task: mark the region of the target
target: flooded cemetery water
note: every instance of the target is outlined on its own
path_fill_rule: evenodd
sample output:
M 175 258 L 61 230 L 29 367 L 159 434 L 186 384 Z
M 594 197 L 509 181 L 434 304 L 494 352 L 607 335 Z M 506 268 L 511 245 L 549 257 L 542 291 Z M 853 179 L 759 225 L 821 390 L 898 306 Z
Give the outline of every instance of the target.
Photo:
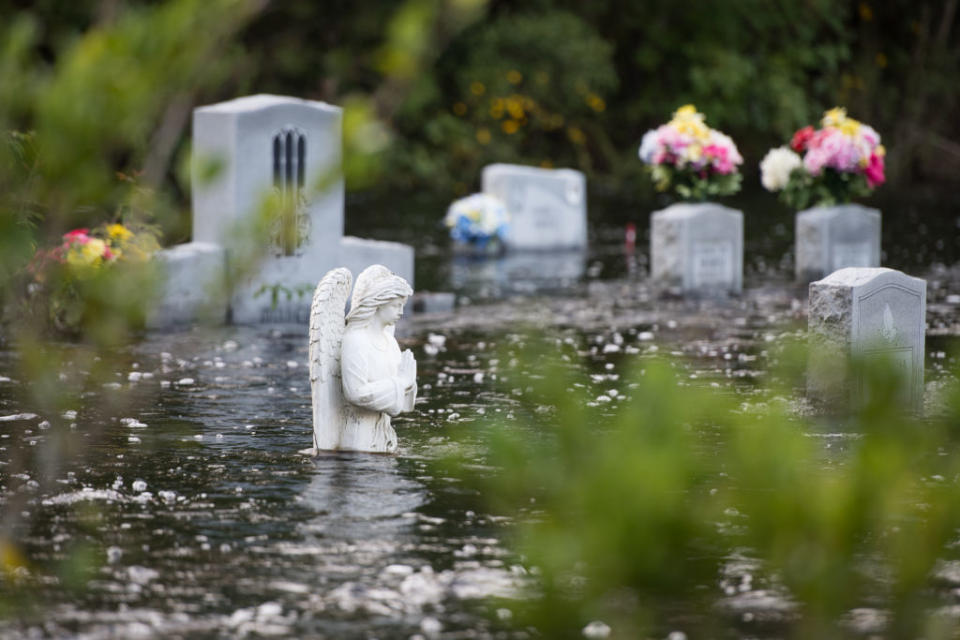
M 788 245 L 793 231 L 781 220 L 747 243 L 750 265 L 743 297 L 725 302 L 656 301 L 642 282 L 645 250 L 641 236 L 636 257 L 624 256 L 621 226 L 600 229 L 588 255 L 570 255 L 549 269 L 530 269 L 526 290 L 510 289 L 509 280 L 480 262 L 459 265 L 428 236 L 418 244 L 418 289 L 447 290 L 454 276 L 465 278 L 460 307 L 449 314 L 415 316 L 407 322 L 401 344 L 415 350 L 421 395 L 414 411 L 395 420 L 401 448 L 397 455 L 326 454 L 312 460 L 295 453 L 310 443 L 311 422 L 305 326 L 195 328 L 147 335 L 126 354 L 131 366 L 62 417 L 31 416 L 31 408 L 18 404 L 10 350 L 0 352 L 0 414 L 11 417 L 0 425 L 0 501 L 22 500 L 22 527 L 33 570 L 18 579 L 30 585 L 31 600 L 16 603 L 18 614 L 0 624 L 0 637 L 131 637 L 522 638 L 531 634 L 510 628 L 508 602 L 536 582 L 529 567 L 507 547 L 515 518 L 488 513 L 477 496 L 436 462 L 456 451 L 483 468 L 484 415 L 508 412 L 524 387 L 502 352 L 522 326 L 552 327 L 549 339 L 569 342 L 583 357 L 578 366 L 598 402 L 618 402 L 608 391 L 632 357 L 673 354 L 689 383 L 725 387 L 750 399 L 754 379 L 768 372 L 770 345 L 804 330 L 804 290 L 789 283 L 787 268 L 771 257 Z M 956 271 L 929 265 L 955 262 L 955 233 L 925 251 L 926 271 L 913 273 L 930 279 L 927 386 L 943 381 L 959 331 L 960 288 Z M 9 474 L 10 460 L 40 451 L 50 442 L 50 420 L 62 419 L 79 433 L 89 433 L 90 446 L 44 489 L 30 473 Z M 719 600 L 733 591 L 744 596 L 731 607 L 754 608 L 775 619 L 786 603 L 745 579 L 752 570 L 748 559 L 734 559 L 712 585 Z M 126 415 L 109 415 L 107 397 L 125 390 L 138 400 Z M 92 573 L 72 577 L 62 564 L 76 557 L 91 559 Z M 883 239 L 890 255 L 915 255 L 920 248 L 904 249 Z M 763 637 L 764 630 L 748 629 L 749 637 Z

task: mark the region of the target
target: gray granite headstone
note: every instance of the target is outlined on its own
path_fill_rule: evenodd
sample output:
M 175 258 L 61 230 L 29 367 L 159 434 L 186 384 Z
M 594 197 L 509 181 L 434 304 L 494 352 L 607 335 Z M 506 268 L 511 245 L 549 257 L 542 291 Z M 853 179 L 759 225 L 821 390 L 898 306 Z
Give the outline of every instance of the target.
M 508 249 L 543 250 L 582 248 L 587 244 L 586 180 L 583 173 L 570 169 L 547 169 L 507 164 L 494 164 L 484 167 L 482 175 L 482 191 L 498 197 L 505 203 L 510 216 L 509 231 L 504 243 Z
M 653 213 L 651 217 L 651 279 L 657 288 L 701 295 L 722 295 L 741 292 L 742 287 L 743 251 L 743 213 L 714 203 L 681 203 Z
M 814 397 L 829 401 L 851 395 L 855 398 L 863 394 L 862 381 L 845 379 L 847 366 L 837 359 L 850 356 L 859 359 L 868 366 L 871 361 L 886 361 L 899 370 L 905 383 L 904 397 L 911 406 L 919 407 L 922 400 L 926 315 L 926 281 L 888 268 L 843 268 L 809 285 L 809 303 L 808 324 L 811 341 L 811 352 L 808 370 L 808 390 Z
M 796 278 L 803 282 L 811 282 L 844 267 L 879 267 L 881 246 L 881 215 L 878 210 L 855 204 L 837 206 L 816 207 L 797 213 L 795 223 Z

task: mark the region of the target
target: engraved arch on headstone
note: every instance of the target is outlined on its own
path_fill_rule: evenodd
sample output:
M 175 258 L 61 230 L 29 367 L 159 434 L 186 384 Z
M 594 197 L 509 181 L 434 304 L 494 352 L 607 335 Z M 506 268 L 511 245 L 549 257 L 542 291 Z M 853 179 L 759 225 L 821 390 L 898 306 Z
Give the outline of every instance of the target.
M 305 243 L 310 231 L 310 223 L 306 208 L 305 182 L 306 170 L 307 136 L 303 131 L 294 126 L 286 126 L 273 135 L 272 142 L 272 160 L 274 188 L 280 196 L 282 216 L 275 222 L 273 235 L 280 254 L 288 256 L 297 255 L 299 250 Z
M 921 294 L 917 291 L 896 283 L 889 282 L 870 290 L 858 296 L 857 301 L 858 310 L 857 317 L 857 323 L 858 335 L 862 338 L 867 338 L 867 319 L 860 309 L 872 298 L 883 293 L 892 292 L 915 299 L 919 305 L 922 300 Z M 882 323 L 880 333 L 885 339 L 891 340 L 900 337 L 901 333 L 893 323 L 892 312 L 890 310 L 890 328 L 887 327 L 887 313 L 889 309 L 889 301 L 886 301 L 881 319 Z M 917 340 L 922 340 L 922 334 L 925 329 L 924 318 L 920 317 L 917 321 L 913 338 Z

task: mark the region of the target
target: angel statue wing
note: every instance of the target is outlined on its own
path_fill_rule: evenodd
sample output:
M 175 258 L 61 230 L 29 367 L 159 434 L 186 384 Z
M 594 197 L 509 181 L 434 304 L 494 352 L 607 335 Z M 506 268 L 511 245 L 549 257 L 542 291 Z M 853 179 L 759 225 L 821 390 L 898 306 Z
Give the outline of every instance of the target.
M 304 451 L 315 455 L 318 450 L 338 449 L 343 423 L 343 399 L 340 366 L 341 346 L 345 325 L 345 306 L 351 290 L 352 276 L 347 268 L 337 268 L 328 272 L 320 281 L 314 293 L 310 315 L 309 340 L 309 359 L 313 423 L 313 449 Z

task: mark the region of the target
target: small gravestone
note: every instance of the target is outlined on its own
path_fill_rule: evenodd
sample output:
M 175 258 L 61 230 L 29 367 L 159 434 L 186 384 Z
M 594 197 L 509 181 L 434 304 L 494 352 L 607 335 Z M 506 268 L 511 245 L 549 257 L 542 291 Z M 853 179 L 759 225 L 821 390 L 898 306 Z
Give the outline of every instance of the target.
M 226 319 L 228 303 L 226 296 L 226 253 L 223 247 L 213 243 L 189 242 L 158 253 L 157 260 L 163 280 L 161 296 L 163 303 L 150 307 L 146 325 L 151 328 L 159 328 L 201 320 L 221 323 Z
M 509 231 L 503 241 L 508 250 L 550 250 L 584 248 L 587 243 L 586 181 L 583 173 L 569 169 L 547 169 L 507 164 L 493 164 L 485 167 L 482 174 L 482 191 L 500 198 L 505 203 L 510 216 Z
M 226 259 L 226 282 L 233 284 L 233 294 L 222 312 L 236 323 L 308 322 L 312 294 L 320 277 L 334 267 L 345 266 L 358 273 L 371 264 L 383 264 L 412 283 L 414 251 L 407 245 L 344 236 L 344 188 L 342 176 L 342 109 L 325 103 L 273 95 L 253 95 L 193 110 L 193 171 L 192 175 L 193 245 L 219 247 Z M 206 296 L 206 283 L 199 281 L 210 253 L 173 249 L 162 252 L 161 261 L 171 252 L 178 269 L 187 280 L 186 285 L 195 295 Z M 178 286 L 168 287 L 157 306 L 156 317 L 190 322 L 196 319 L 182 303 Z M 265 226 L 258 220 L 268 199 L 280 204 L 280 213 Z M 190 273 L 198 275 L 191 283 Z
M 888 268 L 843 268 L 810 285 L 808 325 L 811 338 L 811 352 L 808 370 L 808 391 L 819 400 L 832 401 L 851 396 L 863 398 L 863 380 L 846 380 L 846 364 L 837 358 L 853 357 L 869 368 L 871 362 L 885 362 L 897 369 L 905 385 L 903 392 L 906 401 L 913 407 L 919 407 L 922 400 L 923 387 L 926 301 L 926 281 Z
M 722 295 L 741 292 L 742 287 L 743 251 L 743 213 L 714 203 L 681 203 L 653 213 L 651 217 L 651 277 L 654 285 L 663 290 L 702 295 Z
M 878 210 L 855 204 L 838 206 L 816 207 L 798 213 L 795 222 L 795 232 L 796 276 L 799 281 L 810 282 L 845 267 L 880 267 L 881 215 Z

